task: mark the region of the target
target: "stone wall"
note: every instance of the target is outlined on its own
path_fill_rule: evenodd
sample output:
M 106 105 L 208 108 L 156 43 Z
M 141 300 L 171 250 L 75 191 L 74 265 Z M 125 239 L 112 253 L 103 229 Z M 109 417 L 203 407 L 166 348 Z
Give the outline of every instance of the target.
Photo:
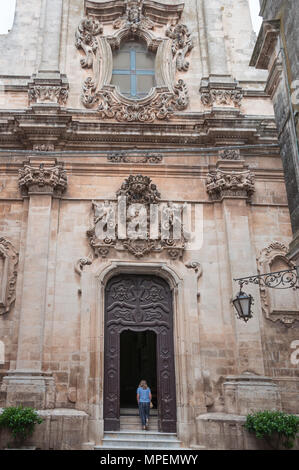
M 83 444 L 87 442 L 88 432 L 88 417 L 86 413 L 71 409 L 54 409 L 52 410 L 39 410 L 38 414 L 44 421 L 40 424 L 36 425 L 33 435 L 22 444 L 26 447 L 32 447 L 38 450 L 82 450 Z M 0 448 L 2 449 L 13 446 L 13 439 L 10 433 L 5 429 L 0 429 Z

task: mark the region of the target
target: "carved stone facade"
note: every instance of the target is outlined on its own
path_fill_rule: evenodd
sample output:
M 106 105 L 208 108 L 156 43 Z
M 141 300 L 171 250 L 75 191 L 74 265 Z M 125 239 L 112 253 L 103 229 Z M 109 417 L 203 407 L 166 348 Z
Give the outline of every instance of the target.
M 165 250 L 171 259 L 176 260 L 181 257 L 184 250 L 186 241 L 182 226 L 178 239 L 174 237 L 174 227 L 176 223 L 176 217 L 180 218 L 179 222 L 183 220 L 182 215 L 183 206 L 178 206 L 174 209 L 169 205 L 161 207 L 161 222 L 159 222 L 158 205 L 161 195 L 149 177 L 138 174 L 129 176 L 116 194 L 119 199 L 118 207 L 116 211 L 116 204 L 111 202 L 99 203 L 93 201 L 92 205 L 94 210 L 94 226 L 87 233 L 91 247 L 94 249 L 96 256 L 107 257 L 111 248 L 118 250 L 126 250 L 137 258 L 142 258 L 153 253 L 160 253 Z M 117 235 L 115 229 L 120 229 L 120 224 L 124 225 L 122 236 Z M 98 236 L 98 225 L 107 230 L 101 230 L 102 238 Z M 151 233 L 151 229 L 154 224 L 156 225 L 156 234 Z M 169 235 L 163 237 L 162 232 L 164 228 Z M 120 221 L 118 226 L 116 220 Z
M 165 39 L 155 35 L 153 31 L 156 27 L 161 28 L 166 20 L 170 20 L 173 16 L 173 10 L 180 11 L 181 5 L 174 6 L 169 13 L 166 5 L 157 3 L 152 8 L 159 14 L 164 13 L 162 19 L 158 16 L 154 16 L 154 20 L 145 17 L 143 13 L 146 2 L 140 1 L 124 3 L 124 15 L 115 19 L 111 16 L 110 21 L 105 15 L 106 5 L 97 5 L 95 17 L 86 17 L 80 22 L 76 35 L 76 47 L 84 52 L 85 56 L 80 61 L 82 68 L 92 69 L 93 74 L 84 80 L 81 97 L 84 107 L 91 109 L 96 108 L 100 119 L 115 119 L 120 122 L 127 121 L 153 122 L 157 120 L 169 119 L 174 112 L 184 110 L 188 107 L 189 101 L 187 86 L 182 79 L 176 80 L 175 69 L 179 71 L 187 71 L 189 67 L 186 57 L 194 47 L 191 35 L 186 25 L 178 24 L 165 29 Z M 160 85 L 153 88 L 147 97 L 138 100 L 128 99 L 121 94 L 116 87 L 110 84 L 112 73 L 112 50 L 119 48 L 122 41 L 132 39 L 137 37 L 144 40 L 148 49 L 154 51 L 157 55 L 157 65 L 156 76 Z M 105 17 L 105 23 L 113 23 L 114 34 L 105 34 L 105 27 L 99 22 Z
M 17 3 L 16 21 L 9 35 L 0 35 L 1 58 L 0 149 L 0 339 L 4 346 L 4 360 L 0 364 L 0 408 L 21 404 L 37 408 L 45 420 L 29 442 L 43 449 L 103 449 L 108 424 L 115 430 L 123 426 L 123 390 L 134 408 L 139 376 L 146 370 L 153 384 L 158 430 L 174 431 L 180 448 L 261 448 L 265 445 L 249 436 L 243 426 L 247 410 L 277 408 L 297 415 L 299 386 L 297 355 L 298 329 L 298 290 L 261 289 L 258 285 L 243 286 L 254 298 L 253 314 L 248 324 L 237 319 L 231 301 L 239 290 L 235 278 L 283 270 L 293 266 L 286 255 L 292 232 L 274 113 L 269 95 L 265 92 L 266 74 L 249 66 L 253 36 L 248 1 L 214 0 L 29 0 Z M 114 86 L 117 60 L 128 42 L 136 53 L 142 50 L 145 67 L 153 74 L 148 79 L 148 95 L 138 99 Z M 274 92 L 279 65 L 267 90 Z M 6 447 L 5 436 L 0 433 L 0 447 Z M 128 379 L 127 369 L 136 375 Z M 265 64 L 267 53 L 259 64 Z

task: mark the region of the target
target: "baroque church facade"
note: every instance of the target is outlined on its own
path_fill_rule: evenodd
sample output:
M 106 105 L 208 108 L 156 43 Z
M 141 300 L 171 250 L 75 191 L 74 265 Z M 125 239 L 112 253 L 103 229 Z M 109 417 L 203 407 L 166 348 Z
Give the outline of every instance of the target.
M 157 432 L 176 435 L 177 445 L 185 448 L 248 449 L 260 446 L 243 428 L 246 414 L 254 410 L 275 409 L 298 414 L 299 371 L 298 366 L 299 297 L 297 288 L 278 290 L 251 284 L 245 290 L 253 296 L 252 317 L 247 323 L 236 317 L 232 301 L 239 289 L 236 278 L 293 269 L 295 265 L 288 255 L 292 230 L 274 112 L 269 94 L 264 91 L 268 73 L 249 66 L 255 40 L 247 0 L 158 0 L 17 0 L 15 22 L 9 34 L 1 36 L 0 175 L 0 337 L 3 353 L 0 369 L 0 408 L 23 404 L 36 408 L 44 419 L 32 442 L 43 449 L 92 449 L 105 443 L 109 434 L 130 428 L 123 416 L 136 407 L 136 389 L 140 380 L 146 378 L 152 389 Z

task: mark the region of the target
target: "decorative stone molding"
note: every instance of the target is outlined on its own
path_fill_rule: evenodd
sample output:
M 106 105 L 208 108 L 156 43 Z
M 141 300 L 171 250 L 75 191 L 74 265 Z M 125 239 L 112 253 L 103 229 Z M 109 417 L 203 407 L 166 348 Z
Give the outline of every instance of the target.
M 18 258 L 18 254 L 10 241 L 3 237 L 1 237 L 0 240 L 0 315 L 4 314 L 9 312 L 11 306 L 15 299 L 16 291 L 17 272 Z
M 76 35 L 76 47 L 84 53 L 81 62 L 81 67 L 92 69 L 92 75 L 86 78 L 83 84 L 81 98 L 82 104 L 87 108 L 97 109 L 100 120 L 114 119 L 120 122 L 152 122 L 156 120 L 166 120 L 177 111 L 181 111 L 187 108 L 189 101 L 187 87 L 183 80 L 175 81 L 175 70 L 186 71 L 189 67 L 189 62 L 185 59 L 193 47 L 192 36 L 185 25 L 176 24 L 181 15 L 182 5 L 170 5 L 158 2 L 134 0 L 115 4 L 115 11 L 123 13 L 117 17 L 111 7 L 111 2 L 105 2 L 99 5 L 94 2 L 87 2 L 85 10 L 89 14 L 93 13 L 93 17 L 86 17 L 80 22 Z M 113 64 L 112 50 L 120 47 L 122 41 L 128 39 L 137 37 L 144 40 L 149 50 L 156 52 L 157 56 L 156 80 L 157 84 L 145 98 L 136 100 L 127 98 L 120 93 L 117 87 L 111 84 Z M 172 25 L 165 28 L 165 37 L 156 36 L 153 31 L 157 25 L 160 29 L 170 21 Z M 104 34 L 104 27 L 101 22 L 110 23 L 116 32 L 111 35 Z
M 172 26 L 166 31 L 166 35 L 172 39 L 172 52 L 176 62 L 176 66 L 177 70 L 182 71 L 187 71 L 189 68 L 189 63 L 186 59 L 186 57 L 194 47 L 193 41 L 190 33 L 187 26 L 182 24 L 175 25 L 177 26 Z
M 280 20 L 272 20 L 268 21 L 263 21 L 263 23 L 255 46 L 250 63 L 250 66 L 256 67 L 258 69 L 267 69 L 269 65 L 274 49 L 275 49 L 280 32 Z
M 201 100 L 204 106 L 211 107 L 229 107 L 240 108 L 243 97 L 243 93 L 242 89 L 237 82 L 230 80 L 226 77 L 216 79 L 212 77 L 213 78 L 206 78 L 202 79 L 200 90 Z
M 219 153 L 219 158 L 223 160 L 240 160 L 240 150 L 238 149 L 227 149 L 223 150 L 220 150 Z
M 43 143 L 45 144 L 34 144 L 33 149 L 33 150 L 37 151 L 50 152 L 55 150 L 54 144 L 47 144 Z
M 76 263 L 74 268 L 76 273 L 80 276 L 82 275 L 83 270 L 84 266 L 91 265 L 93 260 L 87 257 L 82 257 L 84 258 L 80 258 Z
M 203 270 L 200 262 L 196 261 L 189 261 L 189 262 L 185 264 L 185 265 L 187 269 L 192 269 L 196 275 L 197 277 L 197 281 L 199 280 L 203 273 Z M 199 299 L 200 295 L 201 295 L 199 289 L 197 292 L 197 296 Z
M 112 163 L 146 163 L 157 164 L 162 162 L 163 160 L 163 155 L 161 154 L 155 154 L 147 153 L 143 156 L 139 157 L 139 156 L 132 155 L 125 151 L 120 151 L 112 154 L 107 155 L 107 160 Z
M 156 206 L 159 211 L 160 194 L 155 184 L 153 184 L 150 178 L 139 174 L 140 175 L 130 175 L 124 182 L 116 195 L 119 198 L 123 197 L 125 201 L 124 213 L 125 215 L 118 213 L 118 220 L 123 217 L 126 228 L 135 217 L 136 213 L 133 214 L 129 211 L 133 204 L 138 208 L 137 212 L 141 212 L 145 213 L 144 225 L 142 233 L 138 236 L 130 233 L 129 228 L 124 237 L 111 236 L 111 234 L 118 226 L 116 223 L 116 204 L 112 202 L 107 201 L 100 203 L 93 201 L 92 205 L 94 213 L 93 227 L 87 231 L 90 244 L 94 251 L 96 256 L 100 256 L 105 259 L 109 254 L 112 248 L 118 251 L 127 251 L 137 258 L 141 258 L 147 255 L 165 251 L 171 259 L 176 260 L 181 257 L 185 248 L 186 240 L 182 228 L 181 239 L 174 239 L 171 235 L 167 238 L 162 237 L 162 230 L 170 228 L 175 225 L 175 215 L 169 217 L 172 207 L 168 205 L 162 207 L 162 211 L 166 217 L 162 218 L 162 222 L 157 223 L 157 236 L 151 239 L 150 224 L 151 220 L 150 217 L 152 206 Z M 98 224 L 107 228 L 106 235 L 108 236 L 98 237 Z M 164 227 L 163 223 L 168 226 Z
M 244 197 L 249 200 L 250 200 L 255 190 L 255 179 L 254 175 L 250 170 L 242 171 L 223 171 L 217 168 L 217 170 L 209 174 L 206 181 L 207 192 L 213 201 L 219 201 L 225 198 Z
M 264 286 L 260 286 L 260 295 L 262 307 L 262 310 L 267 320 L 274 322 L 280 322 L 287 327 L 292 327 L 299 319 L 299 299 L 298 292 L 299 286 L 297 285 L 292 289 L 288 288 L 285 292 L 288 294 L 281 299 L 280 305 L 277 305 L 275 295 L 281 297 L 283 291 L 279 289 L 272 289 Z M 296 266 L 287 257 L 289 249 L 285 244 L 277 241 L 271 243 L 260 252 L 257 260 L 258 274 L 264 274 L 274 272 L 277 270 L 273 268 L 273 263 L 278 260 L 286 266 L 281 269 L 284 270 L 292 269 Z
M 58 79 L 50 77 L 48 79 L 46 76 L 40 77 L 33 74 L 32 80 L 28 86 L 28 96 L 30 105 L 35 104 L 52 104 L 65 105 L 67 101 L 68 97 L 69 89 L 69 85 L 65 75 L 59 75 Z
M 66 172 L 61 165 L 50 166 L 46 166 L 42 163 L 37 167 L 25 163 L 23 168 L 19 170 L 19 186 L 23 195 L 38 194 L 52 194 L 58 197 L 67 189 L 67 177 Z

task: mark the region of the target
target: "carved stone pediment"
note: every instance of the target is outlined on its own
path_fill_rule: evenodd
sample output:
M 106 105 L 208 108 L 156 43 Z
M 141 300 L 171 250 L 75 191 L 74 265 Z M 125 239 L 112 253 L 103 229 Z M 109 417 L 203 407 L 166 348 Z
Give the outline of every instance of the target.
M 299 294 L 298 296 L 299 287 L 298 283 L 294 282 L 294 287 L 290 288 L 291 281 L 296 279 L 295 274 L 289 273 L 280 276 L 276 283 L 274 276 L 271 283 L 275 286 L 275 290 L 264 286 L 260 286 L 260 294 L 262 309 L 266 319 L 275 322 L 280 322 L 287 327 L 292 327 L 295 323 L 299 321 Z M 257 265 L 259 274 L 273 273 L 286 270 L 292 269 L 296 266 L 287 258 L 288 251 L 288 247 L 283 243 L 276 241 L 271 243 L 260 252 L 257 258 Z M 285 283 L 286 288 L 283 287 Z
M 160 193 L 149 177 L 138 174 L 129 176 L 123 183 L 121 187 L 116 193 L 117 201 L 93 202 L 92 206 L 94 214 L 93 225 L 87 232 L 90 244 L 94 250 L 96 256 L 107 257 L 112 249 L 119 251 L 126 251 L 139 258 L 156 253 L 166 252 L 171 259 L 177 259 L 181 257 L 185 248 L 186 242 L 183 229 L 182 214 L 183 206 L 164 203 L 160 204 Z
M 17 276 L 18 254 L 10 241 L 3 237 L 1 237 L 0 240 L 0 315 L 4 314 L 9 312 L 11 306 L 15 299 L 16 287 Z
M 142 0 L 138 1 L 128 1 L 120 3 L 116 1 L 114 11 L 111 2 L 86 2 L 85 12 L 88 16 L 80 22 L 76 35 L 76 47 L 85 53 L 80 62 L 82 68 L 92 69 L 92 75 L 86 78 L 83 84 L 81 98 L 82 103 L 86 108 L 97 109 L 100 120 L 112 119 L 122 122 L 152 122 L 156 120 L 167 120 L 177 111 L 181 111 L 187 108 L 189 101 L 187 87 L 183 79 L 176 81 L 176 70 L 187 71 L 189 67 L 189 62 L 186 58 L 194 46 L 190 33 L 186 25 L 177 24 L 183 9 L 183 4 L 167 4 Z M 146 44 L 148 49 L 155 52 L 157 56 L 156 65 L 156 85 L 145 98 L 139 99 L 128 98 L 121 94 L 118 88 L 111 84 L 113 65 L 112 50 L 119 48 L 123 41 L 137 38 L 143 40 Z M 156 26 L 159 26 L 159 37 L 154 31 Z M 161 25 L 164 30 L 164 37 L 161 37 Z M 116 31 L 111 35 L 111 27 Z M 106 24 L 108 33 L 105 32 Z
M 250 170 L 242 171 L 225 171 L 218 169 L 217 170 L 209 174 L 206 181 L 206 185 L 207 191 L 212 200 L 221 200 L 225 197 L 244 197 L 250 200 L 255 190 L 254 184 L 255 184 L 254 174 Z
M 42 163 L 38 166 L 34 166 L 25 163 L 23 168 L 19 170 L 19 186 L 23 195 L 32 194 L 52 194 L 59 197 L 67 188 L 67 178 L 66 171 L 59 165 L 49 166 Z

